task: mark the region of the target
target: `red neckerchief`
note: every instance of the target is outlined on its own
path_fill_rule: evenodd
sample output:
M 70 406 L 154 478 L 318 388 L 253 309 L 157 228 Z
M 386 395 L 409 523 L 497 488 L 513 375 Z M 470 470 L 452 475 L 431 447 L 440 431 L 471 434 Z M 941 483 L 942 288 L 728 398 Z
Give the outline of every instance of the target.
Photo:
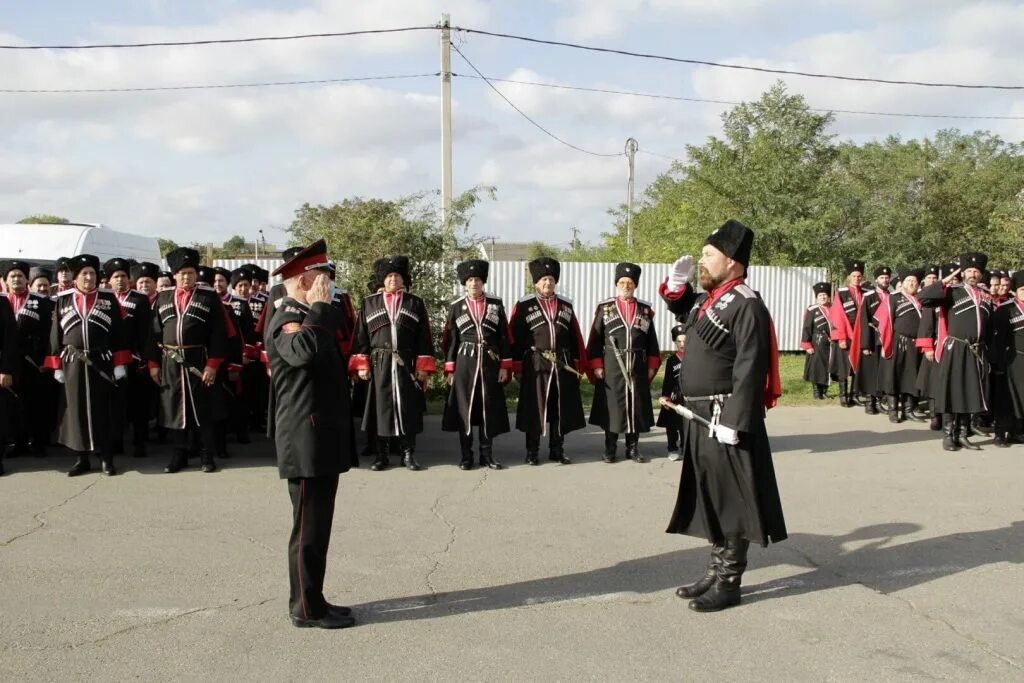
M 156 299 L 158 295 L 158 291 L 154 291 L 152 294 L 148 295 L 148 299 L 151 306 L 152 306 Z
M 698 319 L 702 317 L 705 313 L 721 296 L 734 287 L 745 283 L 745 278 L 741 277 L 729 281 L 712 290 L 709 294 L 707 298 L 701 306 L 698 313 Z
M 76 288 L 73 295 L 74 299 L 74 304 L 81 317 L 86 318 L 96 301 L 98 290 L 94 289 L 89 292 L 83 292 Z
M 223 303 L 227 304 L 231 302 L 231 296 L 230 292 L 226 292 L 225 294 L 220 297 L 222 302 Z
M 194 286 L 190 289 L 185 289 L 180 287 L 176 287 L 174 297 L 176 309 L 179 316 L 183 314 L 184 310 L 188 307 L 196 287 Z
M 15 316 L 17 316 L 27 299 L 29 292 L 26 290 L 24 294 L 18 294 L 11 290 L 8 295 Z
M 627 327 L 632 325 L 636 313 L 637 307 L 635 298 L 628 298 L 616 297 L 616 307 L 621 318 Z
M 401 305 L 402 297 L 402 290 L 397 291 L 392 293 L 384 292 L 384 299 L 385 307 L 392 322 L 396 321 L 396 316 Z
M 486 308 L 486 297 L 482 293 L 479 298 L 474 298 L 471 296 L 467 295 L 468 308 L 473 319 L 477 322 L 482 321 Z

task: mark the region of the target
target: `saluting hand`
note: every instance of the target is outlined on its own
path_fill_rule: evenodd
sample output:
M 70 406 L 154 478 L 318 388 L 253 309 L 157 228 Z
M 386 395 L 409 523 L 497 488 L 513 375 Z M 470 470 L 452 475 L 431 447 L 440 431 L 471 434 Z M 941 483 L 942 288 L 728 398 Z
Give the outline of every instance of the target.
M 316 278 L 306 294 L 307 303 L 311 305 L 315 303 L 331 303 L 331 285 L 329 277 L 326 273 L 320 273 Z

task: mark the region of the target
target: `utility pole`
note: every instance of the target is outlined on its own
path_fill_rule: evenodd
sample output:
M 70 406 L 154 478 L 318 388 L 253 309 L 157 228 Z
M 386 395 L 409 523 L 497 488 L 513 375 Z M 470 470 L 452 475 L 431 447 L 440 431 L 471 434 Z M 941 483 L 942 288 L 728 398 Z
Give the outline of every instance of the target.
M 451 115 L 451 61 L 450 38 L 450 15 L 445 13 L 441 15 L 440 34 L 441 64 L 440 74 L 441 78 L 442 104 L 441 138 L 442 156 L 442 226 L 445 236 L 450 239 L 452 235 L 452 138 Z
M 635 173 L 635 155 L 638 150 L 638 143 L 633 137 L 627 139 L 625 146 L 625 152 L 628 162 L 628 186 L 627 209 L 626 221 L 627 235 L 627 248 L 632 249 L 633 245 L 632 222 Z
M 571 227 L 572 236 L 571 245 L 571 249 L 574 256 L 579 249 L 580 245 L 579 235 L 580 231 L 576 225 Z

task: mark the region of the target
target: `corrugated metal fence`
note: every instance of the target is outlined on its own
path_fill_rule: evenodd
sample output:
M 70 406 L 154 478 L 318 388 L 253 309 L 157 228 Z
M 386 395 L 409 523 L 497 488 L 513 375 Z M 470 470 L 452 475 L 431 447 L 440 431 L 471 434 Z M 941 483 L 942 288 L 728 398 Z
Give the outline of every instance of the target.
M 804 310 L 813 302 L 812 284 L 826 280 L 826 268 L 754 266 L 749 269 L 747 283 L 760 293 L 774 319 L 780 350 L 798 351 Z M 558 291 L 573 299 L 586 338 L 595 308 L 599 301 L 614 294 L 614 262 L 563 262 Z M 532 289 L 526 261 L 491 261 L 487 290 L 503 298 L 510 312 L 513 304 Z M 668 351 L 674 348 L 669 333 L 674 320 L 657 294 L 658 285 L 668 276 L 670 264 L 643 263 L 641 279 L 636 296 L 653 304 L 656 312 L 657 330 L 662 349 Z M 215 265 L 234 269 L 249 261 L 239 260 L 216 260 Z M 279 259 L 262 259 L 256 262 L 262 267 L 272 270 L 281 264 Z

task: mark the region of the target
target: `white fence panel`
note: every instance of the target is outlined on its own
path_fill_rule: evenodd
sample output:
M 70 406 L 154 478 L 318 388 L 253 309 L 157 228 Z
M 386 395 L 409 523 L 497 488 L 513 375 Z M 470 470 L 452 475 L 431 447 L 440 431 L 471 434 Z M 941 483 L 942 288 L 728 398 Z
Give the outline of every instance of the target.
M 826 280 L 826 268 L 754 266 L 749 269 L 747 280 L 749 285 L 760 293 L 774 319 L 780 351 L 796 351 L 800 349 L 800 337 L 804 311 L 813 301 L 812 284 Z M 615 291 L 614 274 L 616 264 L 609 262 L 562 262 L 559 292 L 573 299 L 585 340 L 588 336 L 593 314 L 599 301 L 613 295 Z M 636 296 L 654 305 L 659 341 L 663 352 L 674 349 L 670 334 L 674 319 L 657 294 L 658 286 L 667 276 L 671 264 L 641 263 L 642 272 Z M 487 290 L 503 298 L 509 311 L 514 303 L 533 289 L 526 261 L 491 261 Z M 233 269 L 252 261 L 244 259 L 215 260 L 215 265 Z M 272 272 L 281 263 L 280 259 L 260 259 L 254 262 Z M 453 283 L 453 291 L 459 292 L 458 283 Z M 363 294 L 356 291 L 357 300 Z

